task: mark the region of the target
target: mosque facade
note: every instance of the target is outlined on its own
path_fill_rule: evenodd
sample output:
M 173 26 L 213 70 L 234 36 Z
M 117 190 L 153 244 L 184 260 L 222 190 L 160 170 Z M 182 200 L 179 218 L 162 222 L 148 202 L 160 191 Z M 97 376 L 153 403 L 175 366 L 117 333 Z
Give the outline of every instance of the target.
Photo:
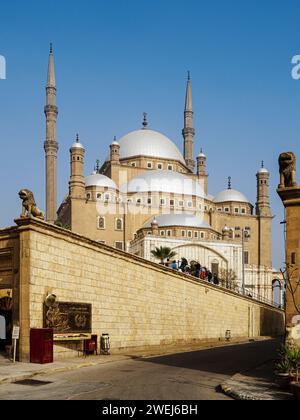
M 251 203 L 243 193 L 232 188 L 231 178 L 228 181 L 228 188 L 214 196 L 209 194 L 206 155 L 201 151 L 195 158 L 194 151 L 195 130 L 193 124 L 191 81 L 188 76 L 184 113 L 183 152 L 165 135 L 149 128 L 146 113 L 141 128 L 113 141 L 104 162 L 98 162 L 93 173 L 85 177 L 85 148 L 78 135 L 70 150 L 70 169 L 69 192 L 58 208 L 56 194 L 56 163 L 58 151 L 56 136 L 56 122 L 58 111 L 56 104 L 56 86 L 52 47 L 50 51 L 46 91 L 47 101 L 45 108 L 46 122 L 46 140 L 44 144 L 46 163 L 46 220 L 50 223 L 56 223 L 88 238 L 147 259 L 155 261 L 151 253 L 155 247 L 166 246 L 175 251 L 177 260 L 182 257 L 198 262 L 216 274 L 226 271 L 233 272 L 240 286 L 267 299 L 272 299 L 271 223 L 272 219 L 269 195 L 269 172 L 263 165 L 256 173 L 257 199 L 255 204 Z

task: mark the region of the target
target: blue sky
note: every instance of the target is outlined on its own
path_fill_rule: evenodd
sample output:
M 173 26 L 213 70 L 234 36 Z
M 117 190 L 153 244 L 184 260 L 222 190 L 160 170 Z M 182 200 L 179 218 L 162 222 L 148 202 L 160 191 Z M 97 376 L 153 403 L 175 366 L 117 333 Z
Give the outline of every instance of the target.
M 226 0 L 205 1 L 197 0 L 124 0 L 54 1 L 48 2 L 11 0 L 0 5 L 0 55 L 5 56 L 7 63 L 7 80 L 0 80 L 0 137 L 1 141 L 0 170 L 1 179 L 0 192 L 6 203 L 0 206 L 0 227 L 11 225 L 21 211 L 17 193 L 23 186 L 35 191 L 37 201 L 44 207 L 44 156 L 45 122 L 43 112 L 49 41 L 54 44 L 59 109 L 58 128 L 58 141 L 60 145 L 58 168 L 60 200 L 68 191 L 69 161 L 69 147 L 78 131 L 87 151 L 85 173 L 91 172 L 96 158 L 102 160 L 106 157 L 109 145 L 115 135 L 119 137 L 141 126 L 142 112 L 147 111 L 151 128 L 162 131 L 182 149 L 183 108 L 187 70 L 191 70 L 196 132 L 195 153 L 202 147 L 208 156 L 209 192 L 215 194 L 226 187 L 228 175 L 232 176 L 233 188 L 243 191 L 254 204 L 256 197 L 256 172 L 262 159 L 271 173 L 271 195 L 273 212 L 276 216 L 273 224 L 273 246 L 274 266 L 279 267 L 283 262 L 282 207 L 275 190 L 278 183 L 278 154 L 285 150 L 294 150 L 299 156 L 300 114 L 300 82 L 291 78 L 291 58 L 300 52 L 299 33 L 300 3 L 294 0 L 284 1 L 268 0 L 256 1 Z

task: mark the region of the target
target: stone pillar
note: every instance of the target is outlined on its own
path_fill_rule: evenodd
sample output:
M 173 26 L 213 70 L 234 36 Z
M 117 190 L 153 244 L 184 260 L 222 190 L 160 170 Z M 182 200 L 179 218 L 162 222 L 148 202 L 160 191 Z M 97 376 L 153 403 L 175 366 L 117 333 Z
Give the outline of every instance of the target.
M 284 205 L 286 214 L 286 293 L 286 323 L 288 335 L 288 339 L 300 346 L 300 186 L 295 181 L 295 156 L 291 153 L 284 153 L 279 158 L 281 177 L 281 181 L 277 191 Z

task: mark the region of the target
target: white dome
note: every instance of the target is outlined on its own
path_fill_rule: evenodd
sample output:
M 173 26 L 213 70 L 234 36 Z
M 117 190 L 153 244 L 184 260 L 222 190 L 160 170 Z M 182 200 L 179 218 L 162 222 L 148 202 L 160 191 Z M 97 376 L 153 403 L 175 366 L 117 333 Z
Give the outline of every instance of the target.
M 72 148 L 77 148 L 84 149 L 84 146 L 79 142 L 74 142 L 71 147 Z
M 260 168 L 258 171 L 258 174 L 269 174 L 269 172 L 266 168 L 262 167 L 264 168 Z
M 97 187 L 105 187 L 113 189 L 117 189 L 117 187 L 114 181 L 106 176 L 101 174 L 97 174 L 93 173 L 93 174 L 85 178 L 85 183 L 86 187 L 96 186 Z
M 206 158 L 206 155 L 202 152 L 200 152 L 197 157 L 200 158 Z
M 215 196 L 213 201 L 216 203 L 229 202 L 240 202 L 249 203 L 249 201 L 245 195 L 238 191 L 233 189 L 228 189 L 219 193 Z
M 207 229 L 212 227 L 201 218 L 187 213 L 181 214 L 175 214 L 161 215 L 151 218 L 144 226 L 144 228 L 150 228 L 152 223 L 155 218 L 159 227 L 178 226 L 198 228 L 202 228 Z
M 121 187 L 121 191 L 125 193 L 159 192 L 178 194 L 184 196 L 195 196 L 205 198 L 205 195 L 199 183 L 189 177 L 174 171 L 158 170 L 152 170 L 144 172 L 131 180 L 126 184 Z
M 222 231 L 224 233 L 229 232 L 232 230 L 226 225 L 225 225 Z
M 130 133 L 121 138 L 118 142 L 120 146 L 120 159 L 124 159 L 136 156 L 143 156 L 159 158 L 179 161 L 185 165 L 185 161 L 180 151 L 174 143 L 164 135 L 156 131 L 146 129 L 142 129 Z

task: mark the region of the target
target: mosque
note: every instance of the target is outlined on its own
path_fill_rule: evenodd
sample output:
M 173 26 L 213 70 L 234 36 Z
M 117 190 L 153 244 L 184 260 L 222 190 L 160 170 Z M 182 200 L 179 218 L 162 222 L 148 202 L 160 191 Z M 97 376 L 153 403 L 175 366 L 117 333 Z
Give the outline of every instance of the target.
M 166 246 L 175 251 L 177 261 L 182 257 L 200 262 L 218 276 L 222 272 L 233 272 L 239 285 L 267 299 L 272 299 L 271 223 L 272 219 L 269 196 L 269 173 L 263 164 L 256 174 L 257 200 L 254 206 L 243 193 L 232 188 L 231 178 L 228 181 L 228 188 L 214 196 L 209 194 L 206 156 L 202 151 L 194 158 L 194 137 L 192 97 L 190 76 L 188 77 L 184 113 L 183 154 L 166 135 L 149 128 L 146 113 L 141 128 L 113 141 L 104 162 L 97 161 L 94 172 L 86 177 L 84 168 L 85 148 L 78 135 L 70 150 L 70 169 L 69 192 L 61 204 L 57 206 L 57 189 L 56 162 L 58 151 L 56 136 L 56 123 L 58 112 L 56 104 L 56 86 L 52 46 L 50 50 L 46 91 L 47 101 L 45 108 L 46 122 L 46 140 L 44 144 L 46 163 L 46 220 L 50 223 L 55 223 L 91 239 L 150 260 L 156 261 L 150 252 L 158 246 Z

